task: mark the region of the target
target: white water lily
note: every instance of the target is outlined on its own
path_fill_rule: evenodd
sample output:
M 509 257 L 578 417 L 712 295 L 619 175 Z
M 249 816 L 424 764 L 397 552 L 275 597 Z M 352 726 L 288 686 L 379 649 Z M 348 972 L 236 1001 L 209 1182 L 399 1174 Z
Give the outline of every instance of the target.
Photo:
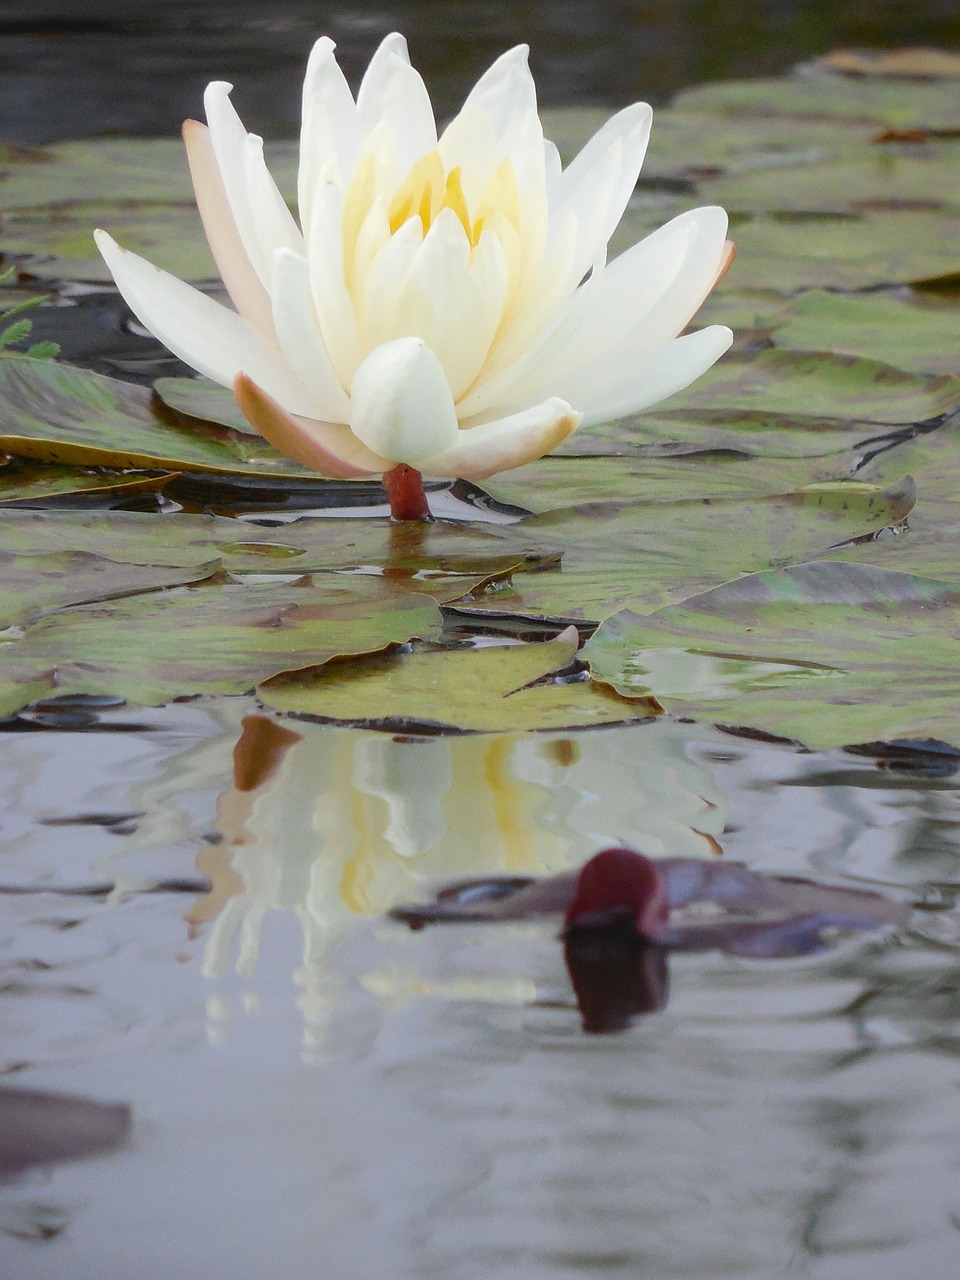
M 633 414 L 687 386 L 717 360 L 733 338 L 722 325 L 680 336 L 730 257 L 724 210 L 712 207 L 684 213 L 608 264 L 606 249 L 636 183 L 650 131 L 651 109 L 639 103 L 614 114 L 566 169 L 542 131 L 525 45 L 505 53 L 479 81 L 439 139 L 429 96 L 399 34 L 383 40 L 353 98 L 326 37 L 312 49 L 304 86 L 298 193 L 300 223 L 293 218 L 264 162 L 261 138 L 247 133 L 230 102 L 230 84 L 213 82 L 204 94 L 208 125 L 186 121 L 184 137 L 203 226 L 235 311 L 121 248 L 102 230 L 96 241 L 130 309 L 174 354 L 218 383 L 234 387 L 241 409 L 261 434 L 288 456 L 333 477 L 388 473 L 400 463 L 432 476 L 479 479 L 537 458 L 562 442 L 578 426 Z

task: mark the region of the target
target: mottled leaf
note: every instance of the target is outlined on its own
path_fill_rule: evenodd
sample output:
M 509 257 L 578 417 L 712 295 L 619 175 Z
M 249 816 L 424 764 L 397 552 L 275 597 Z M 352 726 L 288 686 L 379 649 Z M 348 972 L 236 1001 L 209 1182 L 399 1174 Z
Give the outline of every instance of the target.
M 496 732 L 553 729 L 615 723 L 646 718 L 656 713 L 649 700 L 629 701 L 586 682 L 531 684 L 565 667 L 577 653 L 578 636 L 571 627 L 551 641 L 440 652 L 423 651 L 332 664 L 320 671 L 275 679 L 260 688 L 259 695 L 270 706 L 329 719 L 379 723 L 402 730 L 427 725 L 463 730 Z

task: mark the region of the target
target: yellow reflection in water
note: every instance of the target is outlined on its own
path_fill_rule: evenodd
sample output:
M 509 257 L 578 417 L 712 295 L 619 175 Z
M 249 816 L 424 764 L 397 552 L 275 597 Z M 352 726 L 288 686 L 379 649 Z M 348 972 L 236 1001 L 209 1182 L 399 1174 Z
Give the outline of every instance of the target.
M 683 727 L 667 722 L 563 735 L 471 735 L 412 739 L 253 715 L 246 717 L 234 753 L 233 785 L 219 797 L 216 825 L 222 842 L 200 856 L 201 869 L 212 879 L 212 891 L 197 901 L 188 919 L 194 928 L 210 925 L 203 968 L 212 977 L 227 970 L 235 946 L 237 971 L 248 976 L 256 968 L 263 919 L 270 910 L 295 911 L 304 934 L 304 958 L 298 979 L 316 1013 L 329 949 L 352 918 L 379 914 L 420 894 L 424 882 L 484 874 L 544 874 L 576 866 L 603 846 L 622 842 L 653 856 L 714 856 L 725 822 L 725 804 L 708 771 L 687 756 Z

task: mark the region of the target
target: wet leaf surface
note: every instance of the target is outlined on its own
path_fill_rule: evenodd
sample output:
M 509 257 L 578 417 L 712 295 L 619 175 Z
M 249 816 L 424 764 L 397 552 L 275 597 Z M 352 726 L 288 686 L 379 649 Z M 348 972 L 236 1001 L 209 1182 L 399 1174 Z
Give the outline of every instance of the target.
M 112 694 L 143 705 L 158 705 L 178 697 L 207 693 L 238 694 L 279 672 L 315 665 L 338 655 L 370 652 L 415 638 L 439 637 L 442 620 L 435 602 L 420 594 L 397 596 L 379 581 L 331 575 L 281 584 L 246 584 L 213 580 L 195 586 L 81 606 L 50 615 L 25 628 L 23 636 L 3 644 L 4 676 L 0 678 L 0 706 L 16 696 L 10 685 L 52 670 L 59 693 Z
M 816 562 L 785 570 L 750 575 L 645 618 L 624 612 L 607 619 L 583 650 L 595 676 L 623 692 L 652 693 L 668 711 L 721 723 L 744 725 L 821 748 L 855 742 L 919 736 L 960 744 L 960 592 L 954 584 L 871 566 Z
M 419 652 L 386 656 L 381 659 L 336 663 L 319 672 L 275 679 L 259 689 L 261 700 L 275 708 L 329 719 L 379 724 L 400 732 L 433 727 L 490 732 L 542 730 L 610 724 L 647 718 L 656 712 L 648 700 L 623 698 L 589 682 L 532 684 L 568 666 L 577 652 L 578 636 L 571 627 L 551 641 L 444 652 Z
M 846 355 L 865 356 L 897 368 L 935 374 L 960 374 L 960 310 L 950 306 L 922 307 L 907 301 L 873 294 L 856 298 L 816 289 L 798 297 L 781 320 L 777 319 L 772 339 L 779 348 L 797 351 L 832 351 Z

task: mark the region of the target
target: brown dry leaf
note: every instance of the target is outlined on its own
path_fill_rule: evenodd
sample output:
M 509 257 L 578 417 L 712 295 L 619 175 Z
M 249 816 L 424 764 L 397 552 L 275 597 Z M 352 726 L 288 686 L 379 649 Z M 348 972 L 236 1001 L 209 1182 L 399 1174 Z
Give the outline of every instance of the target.
M 877 76 L 911 78 L 947 78 L 960 77 L 960 53 L 928 47 L 915 47 L 892 50 L 834 50 L 824 55 L 811 64 L 815 68 L 855 76 Z

